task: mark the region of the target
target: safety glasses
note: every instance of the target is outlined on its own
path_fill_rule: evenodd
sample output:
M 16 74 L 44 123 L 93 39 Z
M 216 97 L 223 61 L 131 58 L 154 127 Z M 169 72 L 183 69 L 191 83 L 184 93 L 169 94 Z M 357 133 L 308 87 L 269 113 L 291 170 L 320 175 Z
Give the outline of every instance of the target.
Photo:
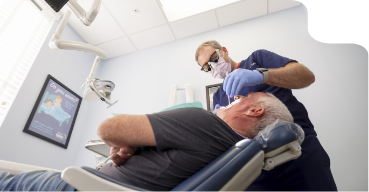
M 203 66 L 201 67 L 201 71 L 207 72 L 211 71 L 211 67 L 212 69 L 210 62 L 212 62 L 217 63 L 219 59 L 220 55 L 219 53 L 219 49 L 216 49 L 212 55 L 210 56 L 209 61 L 205 62 Z

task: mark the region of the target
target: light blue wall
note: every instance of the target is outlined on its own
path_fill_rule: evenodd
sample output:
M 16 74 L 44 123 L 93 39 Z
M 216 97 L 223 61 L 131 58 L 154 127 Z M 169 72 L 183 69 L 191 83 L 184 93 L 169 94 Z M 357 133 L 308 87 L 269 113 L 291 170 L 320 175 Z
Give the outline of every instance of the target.
M 205 86 L 223 82 L 218 79 L 214 79 L 208 74 L 201 72 L 194 59 L 195 51 L 201 43 L 208 40 L 215 39 L 228 49 L 231 58 L 237 62 L 247 58 L 254 51 L 260 49 L 266 49 L 287 57 L 295 59 L 306 66 L 314 72 L 316 77 L 316 82 L 308 88 L 293 90 L 294 94 L 306 107 L 317 132 L 319 139 L 329 155 L 331 160 L 331 168 L 339 190 L 368 190 L 368 145 L 367 102 L 368 94 L 368 55 L 365 49 L 357 45 L 351 45 L 323 44 L 312 39 L 308 32 L 306 7 L 300 6 L 294 8 L 239 23 L 201 34 L 107 60 L 102 63 L 99 77 L 115 81 L 116 88 L 112 95 L 113 100 L 120 100 L 115 106 L 106 110 L 106 104 L 99 102 L 92 104 L 83 140 L 98 139 L 95 129 L 98 124 L 105 119 L 111 117 L 111 113 L 141 114 L 157 112 L 167 107 L 169 98 L 170 84 L 192 83 L 194 94 L 194 100 L 202 102 L 206 107 L 206 97 Z M 94 166 L 95 162 L 93 153 L 86 150 L 81 150 L 76 164 Z
M 68 148 L 69 149 L 65 149 L 23 132 L 23 130 L 39 94 L 48 74 L 54 77 L 69 88 L 81 96 L 83 95 L 83 90 L 80 88 L 88 75 L 94 59 L 93 55 L 87 53 L 74 51 L 52 50 L 49 48 L 48 43 L 59 22 L 55 22 L 38 55 L 13 104 L 0 129 L 0 159 L 4 160 L 57 169 L 63 169 L 68 166 L 73 166 L 76 160 L 82 136 L 83 136 L 89 108 L 91 104 L 85 101 L 82 102 L 74 127 Z M 70 26 L 66 26 L 62 39 L 69 40 L 84 41 Z

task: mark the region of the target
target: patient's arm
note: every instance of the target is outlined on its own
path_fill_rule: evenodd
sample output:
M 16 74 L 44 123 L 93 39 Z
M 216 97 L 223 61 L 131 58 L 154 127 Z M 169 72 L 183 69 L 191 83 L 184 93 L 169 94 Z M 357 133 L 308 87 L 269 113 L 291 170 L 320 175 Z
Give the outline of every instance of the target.
M 98 126 L 97 131 L 98 136 L 105 142 L 105 144 L 111 147 L 118 147 L 129 146 L 133 147 L 150 146 L 156 146 L 156 142 L 152 127 L 149 120 L 146 115 L 118 115 L 111 118 L 106 119 Z

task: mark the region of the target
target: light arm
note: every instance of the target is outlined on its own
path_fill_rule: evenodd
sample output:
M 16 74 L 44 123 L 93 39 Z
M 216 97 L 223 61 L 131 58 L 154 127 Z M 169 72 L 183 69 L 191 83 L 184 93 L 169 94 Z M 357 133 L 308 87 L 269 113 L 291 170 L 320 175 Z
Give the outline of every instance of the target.
M 79 42 L 72 41 L 60 40 L 61 35 L 67 23 L 71 13 L 70 11 L 67 11 L 60 23 L 56 31 L 53 35 L 49 43 L 49 48 L 53 49 L 76 50 L 91 53 L 100 57 L 103 58 L 107 57 L 107 53 L 104 51 L 98 48 L 91 45 Z
M 310 85 L 315 82 L 315 77 L 313 73 L 306 67 L 303 65 L 296 62 L 291 62 L 289 63 L 283 67 L 279 68 L 270 68 L 268 69 L 269 77 L 268 81 L 266 83 L 270 85 L 281 87 L 289 89 L 298 89 L 306 87 Z
M 112 102 L 111 99 L 111 92 L 115 89 L 115 84 L 111 81 L 94 78 L 95 72 L 99 62 L 100 58 L 106 58 L 108 53 L 94 46 L 80 42 L 70 41 L 64 40 L 60 40 L 62 34 L 67 24 L 71 14 L 71 11 L 74 12 L 85 25 L 89 26 L 93 22 L 97 15 L 99 11 L 101 3 L 101 0 L 94 0 L 91 9 L 87 12 L 78 4 L 76 0 L 69 0 L 66 4 L 69 9 L 66 12 L 63 18 L 59 24 L 55 32 L 49 42 L 49 47 L 52 49 L 75 50 L 87 52 L 96 55 L 94 63 L 89 76 L 86 81 L 82 86 L 82 88 L 85 88 L 84 95 L 84 99 L 94 101 L 99 99 L 103 101 L 109 105 L 108 108 L 115 104 L 118 101 Z M 54 6 L 49 2 L 50 6 L 56 11 L 60 9 Z M 94 85 L 102 85 L 98 87 Z
M 96 70 L 100 60 L 100 57 L 98 56 L 96 56 L 92 67 L 88 78 L 86 79 L 88 80 L 93 79 L 95 75 Z
M 156 142 L 153 130 L 149 120 L 146 115 L 117 115 L 117 116 L 107 119 L 100 123 L 97 129 L 97 134 L 105 143 L 107 145 L 111 147 L 119 147 L 128 145 L 133 147 L 150 146 L 156 146 Z
M 67 4 L 68 8 L 76 14 L 82 22 L 84 24 L 87 26 L 88 26 L 93 22 L 97 15 L 100 9 L 101 1 L 102 0 L 94 0 L 93 4 L 89 11 L 86 12 L 76 1 L 77 0 L 69 0 Z

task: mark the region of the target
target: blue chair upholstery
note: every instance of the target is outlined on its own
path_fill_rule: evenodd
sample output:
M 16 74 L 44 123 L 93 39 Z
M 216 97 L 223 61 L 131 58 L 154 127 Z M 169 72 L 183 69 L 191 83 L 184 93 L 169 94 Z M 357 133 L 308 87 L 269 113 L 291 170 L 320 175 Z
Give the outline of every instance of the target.
M 246 139 L 241 141 L 240 141 L 235 145 L 208 165 L 173 189 L 173 191 L 217 191 L 221 189 L 245 164 L 259 152 L 263 150 L 261 144 L 254 140 L 250 139 Z

